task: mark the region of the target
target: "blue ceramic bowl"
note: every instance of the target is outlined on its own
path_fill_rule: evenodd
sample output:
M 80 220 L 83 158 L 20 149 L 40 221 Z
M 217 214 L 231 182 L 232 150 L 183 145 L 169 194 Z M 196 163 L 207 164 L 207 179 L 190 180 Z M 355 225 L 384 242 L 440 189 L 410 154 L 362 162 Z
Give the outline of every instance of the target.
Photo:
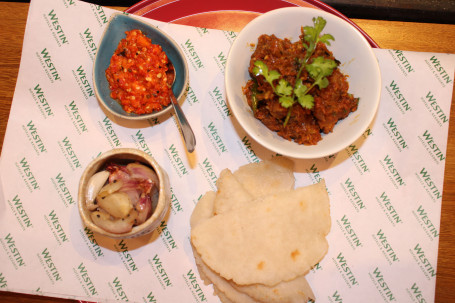
M 101 105 L 114 116 L 130 120 L 144 120 L 154 118 L 170 111 L 172 106 L 171 104 L 159 112 L 148 114 L 139 115 L 125 112 L 119 102 L 111 98 L 109 84 L 106 78 L 105 72 L 110 64 L 110 60 L 116 49 L 121 39 L 126 37 L 125 32 L 135 29 L 141 30 L 147 37 L 151 39 L 153 44 L 157 44 L 161 46 L 168 58 L 174 66 L 176 73 L 176 78 L 172 88 L 174 94 L 179 101 L 184 94 L 188 83 L 188 69 L 186 60 L 184 55 L 177 43 L 168 35 L 152 25 L 144 22 L 132 16 L 127 15 L 123 13 L 115 13 L 112 16 L 104 32 L 99 45 L 93 68 L 93 78 L 95 93 Z

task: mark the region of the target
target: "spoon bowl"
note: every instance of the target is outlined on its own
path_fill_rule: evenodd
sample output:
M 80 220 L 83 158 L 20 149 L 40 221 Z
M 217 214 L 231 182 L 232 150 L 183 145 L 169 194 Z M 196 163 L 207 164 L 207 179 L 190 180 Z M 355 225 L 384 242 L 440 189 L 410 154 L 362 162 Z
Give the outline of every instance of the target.
M 196 143 L 195 135 L 180 106 L 174 95 L 173 91 L 170 89 L 170 97 L 171 101 L 176 117 L 178 124 L 186 145 L 187 150 L 190 154 L 194 151 Z M 167 74 L 168 84 L 169 82 L 172 88 L 176 77 L 176 72 L 172 62 L 169 61 Z

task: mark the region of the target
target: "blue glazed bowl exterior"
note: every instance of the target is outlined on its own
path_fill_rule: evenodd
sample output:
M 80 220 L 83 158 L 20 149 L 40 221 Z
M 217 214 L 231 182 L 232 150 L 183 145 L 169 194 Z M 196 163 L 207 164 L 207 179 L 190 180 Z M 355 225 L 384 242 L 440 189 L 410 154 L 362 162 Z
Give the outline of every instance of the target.
M 160 111 L 149 114 L 138 115 L 133 113 L 126 113 L 119 102 L 111 98 L 109 84 L 106 78 L 105 72 L 110 64 L 110 60 L 116 49 L 121 39 L 126 37 L 125 32 L 135 29 L 141 30 L 146 36 L 152 40 L 152 43 L 160 45 L 174 66 L 176 73 L 176 78 L 172 88 L 174 94 L 179 101 L 184 94 L 188 80 L 188 69 L 186 60 L 183 53 L 176 42 L 164 32 L 153 26 L 124 13 L 115 13 L 111 18 L 105 30 L 100 42 L 94 64 L 93 73 L 93 79 L 95 91 L 98 99 L 107 110 L 114 115 L 125 119 L 136 120 L 144 120 L 156 117 L 170 111 L 172 104 Z

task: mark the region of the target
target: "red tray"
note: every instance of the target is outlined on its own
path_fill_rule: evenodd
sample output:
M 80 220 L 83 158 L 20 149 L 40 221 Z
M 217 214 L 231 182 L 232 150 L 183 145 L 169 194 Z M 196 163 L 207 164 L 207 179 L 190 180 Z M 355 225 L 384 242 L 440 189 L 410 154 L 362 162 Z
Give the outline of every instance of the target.
M 258 15 L 277 8 L 297 6 L 317 8 L 335 15 L 343 19 L 349 23 L 354 27 L 365 37 L 372 47 L 379 48 L 379 45 L 351 20 L 333 8 L 318 0 L 254 0 L 231 0 L 227 1 L 213 0 L 209 1 L 205 0 L 143 0 L 127 9 L 126 12 L 137 15 L 160 21 L 193 26 L 207 28 L 226 30 L 239 32 L 246 24 Z

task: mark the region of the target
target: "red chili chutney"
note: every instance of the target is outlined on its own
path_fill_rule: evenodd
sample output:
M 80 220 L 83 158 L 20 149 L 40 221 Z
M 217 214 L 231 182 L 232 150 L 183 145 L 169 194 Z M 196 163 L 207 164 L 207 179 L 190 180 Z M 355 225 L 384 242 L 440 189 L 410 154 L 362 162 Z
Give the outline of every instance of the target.
M 145 114 L 159 111 L 170 104 L 170 95 L 171 86 L 168 82 L 168 77 L 166 73 L 168 69 L 168 59 L 165 53 L 159 45 L 152 44 L 151 39 L 147 37 L 138 29 L 134 29 L 126 32 L 126 38 L 121 40 L 111 59 L 110 65 L 106 71 L 106 76 L 110 86 L 112 98 L 118 100 L 127 113 Z

